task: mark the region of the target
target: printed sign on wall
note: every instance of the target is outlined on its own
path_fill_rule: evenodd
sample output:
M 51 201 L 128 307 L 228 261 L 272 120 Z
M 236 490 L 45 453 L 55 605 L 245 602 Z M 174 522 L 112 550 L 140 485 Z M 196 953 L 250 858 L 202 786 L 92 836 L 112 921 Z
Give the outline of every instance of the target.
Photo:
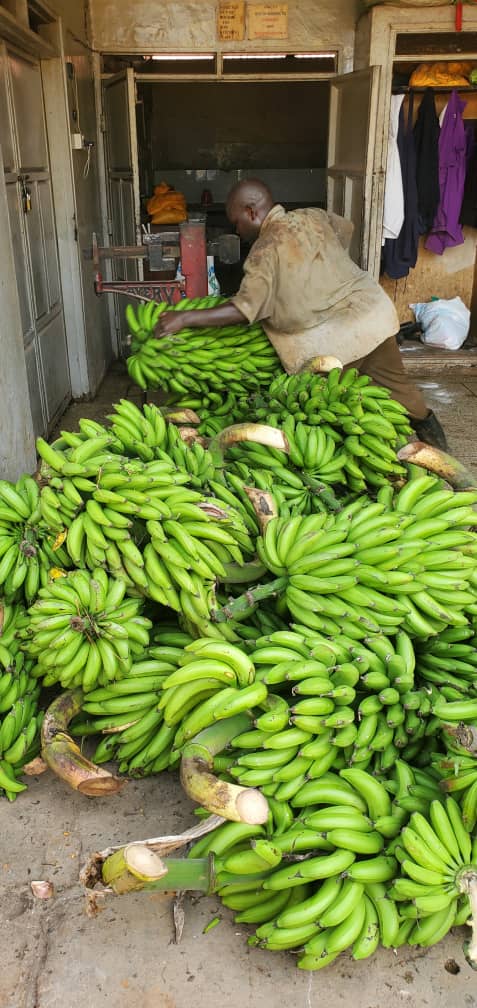
M 253 3 L 248 6 L 248 36 L 250 40 L 257 39 L 286 39 L 288 36 L 288 3 Z
M 218 15 L 218 38 L 222 41 L 243 41 L 245 34 L 245 0 L 219 0 Z

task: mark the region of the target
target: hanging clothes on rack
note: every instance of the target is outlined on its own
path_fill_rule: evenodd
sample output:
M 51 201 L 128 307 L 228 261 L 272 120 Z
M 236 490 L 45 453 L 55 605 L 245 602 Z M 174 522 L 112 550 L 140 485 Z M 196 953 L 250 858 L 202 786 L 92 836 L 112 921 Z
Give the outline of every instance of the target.
M 430 234 L 425 243 L 426 249 L 441 255 L 447 247 L 454 247 L 463 243 L 464 239 L 459 219 L 462 205 L 466 173 L 466 138 L 462 114 L 466 104 L 459 96 L 457 91 L 453 90 L 446 109 L 439 138 L 439 165 L 440 201 Z
M 416 150 L 416 176 L 418 199 L 419 233 L 423 234 L 429 231 L 435 219 L 440 199 L 439 170 L 439 148 L 440 125 L 436 110 L 434 90 L 429 87 L 424 94 L 418 112 L 414 130 Z
M 415 142 L 413 128 L 413 94 L 410 92 L 407 115 L 402 104 L 400 110 L 397 143 L 400 158 L 404 200 L 404 220 L 399 234 L 396 239 L 387 238 L 384 244 L 383 255 L 383 269 L 391 279 L 400 279 L 407 276 L 410 269 L 415 267 L 417 259 L 419 230 L 418 225 L 418 199 L 416 179 L 416 159 Z

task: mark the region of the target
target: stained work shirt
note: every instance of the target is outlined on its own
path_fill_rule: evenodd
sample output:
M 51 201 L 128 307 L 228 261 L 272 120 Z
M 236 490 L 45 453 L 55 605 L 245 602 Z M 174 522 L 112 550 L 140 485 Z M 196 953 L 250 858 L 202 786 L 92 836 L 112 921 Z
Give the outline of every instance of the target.
M 282 205 L 275 205 L 265 219 L 244 265 L 244 276 L 238 292 L 231 300 L 251 324 L 260 320 L 287 373 L 299 371 L 316 356 L 330 354 L 336 356 L 344 365 L 363 357 L 399 330 L 399 321 L 392 302 L 375 280 L 352 261 L 339 239 L 339 219 L 317 208 L 298 209 L 287 213 Z

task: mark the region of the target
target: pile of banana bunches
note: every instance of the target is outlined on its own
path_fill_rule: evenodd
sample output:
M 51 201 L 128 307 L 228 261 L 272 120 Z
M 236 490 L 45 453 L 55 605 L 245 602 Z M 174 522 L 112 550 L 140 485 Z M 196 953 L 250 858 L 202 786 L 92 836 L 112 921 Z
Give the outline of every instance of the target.
M 214 773 L 225 781 L 260 789 L 269 802 L 269 819 L 262 827 L 228 821 L 193 845 L 191 857 L 215 854 L 216 890 L 238 922 L 256 926 L 249 943 L 270 950 L 295 949 L 300 969 L 319 970 L 348 949 L 356 960 L 368 957 L 380 946 L 432 945 L 471 917 L 477 878 L 477 534 L 474 529 L 477 490 L 454 491 L 441 479 L 396 457 L 411 432 L 404 409 L 355 370 L 283 375 L 261 332 L 222 331 L 215 345 L 183 334 L 151 345 L 151 333 L 161 305 L 128 313 L 134 344 L 129 373 L 167 387 L 176 398 L 165 407 L 120 400 L 104 425 L 85 418 L 51 444 L 38 439 L 39 472 L 0 485 L 0 791 L 11 801 L 25 788 L 23 770 L 39 752 L 42 713 L 61 690 L 82 690 L 82 709 L 69 728 L 77 738 L 89 738 L 95 763 L 117 761 L 120 773 L 138 777 L 177 767 L 186 744 L 203 730 L 240 714 L 245 727 L 214 758 Z

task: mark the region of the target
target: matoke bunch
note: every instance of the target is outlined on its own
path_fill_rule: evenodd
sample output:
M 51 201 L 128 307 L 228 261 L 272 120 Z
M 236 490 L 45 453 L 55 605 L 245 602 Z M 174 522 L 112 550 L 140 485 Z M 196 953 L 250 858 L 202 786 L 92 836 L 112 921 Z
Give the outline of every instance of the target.
M 177 860 L 152 883 L 143 864 L 132 887 L 177 887 L 217 892 L 239 923 L 255 927 L 249 943 L 272 950 L 294 949 L 300 969 L 321 969 L 348 949 L 356 960 L 369 956 L 380 946 L 431 945 L 474 915 L 477 854 L 477 579 L 474 481 L 452 459 L 433 456 L 434 473 L 405 461 L 410 426 L 401 406 L 354 371 L 283 376 L 263 334 L 263 359 L 253 371 L 253 346 L 231 341 L 222 358 L 234 364 L 229 385 L 214 348 L 213 377 L 186 337 L 163 368 L 160 341 L 154 374 L 173 400 L 163 407 L 120 400 L 104 424 L 82 418 L 76 431 L 63 431 L 51 445 L 39 438 L 40 467 L 36 476 L 0 483 L 0 789 L 11 800 L 23 789 L 22 770 L 54 736 L 63 741 L 62 757 L 74 759 L 81 791 L 117 786 L 102 765 L 115 760 L 121 773 L 134 778 L 179 767 L 185 791 L 201 807 L 229 819 L 193 845 L 188 859 Z M 134 351 L 138 361 L 159 309 L 153 305 L 127 315 L 138 322 Z M 124 883 L 124 859 L 118 856 L 103 874 L 113 887 Z M 93 764 L 87 762 L 73 739 L 91 739 Z M 86 790 L 84 778 L 97 763 L 105 777 Z M 472 938 L 466 956 L 474 965 L 477 952 Z M 61 724 L 50 713 L 61 707 Z

